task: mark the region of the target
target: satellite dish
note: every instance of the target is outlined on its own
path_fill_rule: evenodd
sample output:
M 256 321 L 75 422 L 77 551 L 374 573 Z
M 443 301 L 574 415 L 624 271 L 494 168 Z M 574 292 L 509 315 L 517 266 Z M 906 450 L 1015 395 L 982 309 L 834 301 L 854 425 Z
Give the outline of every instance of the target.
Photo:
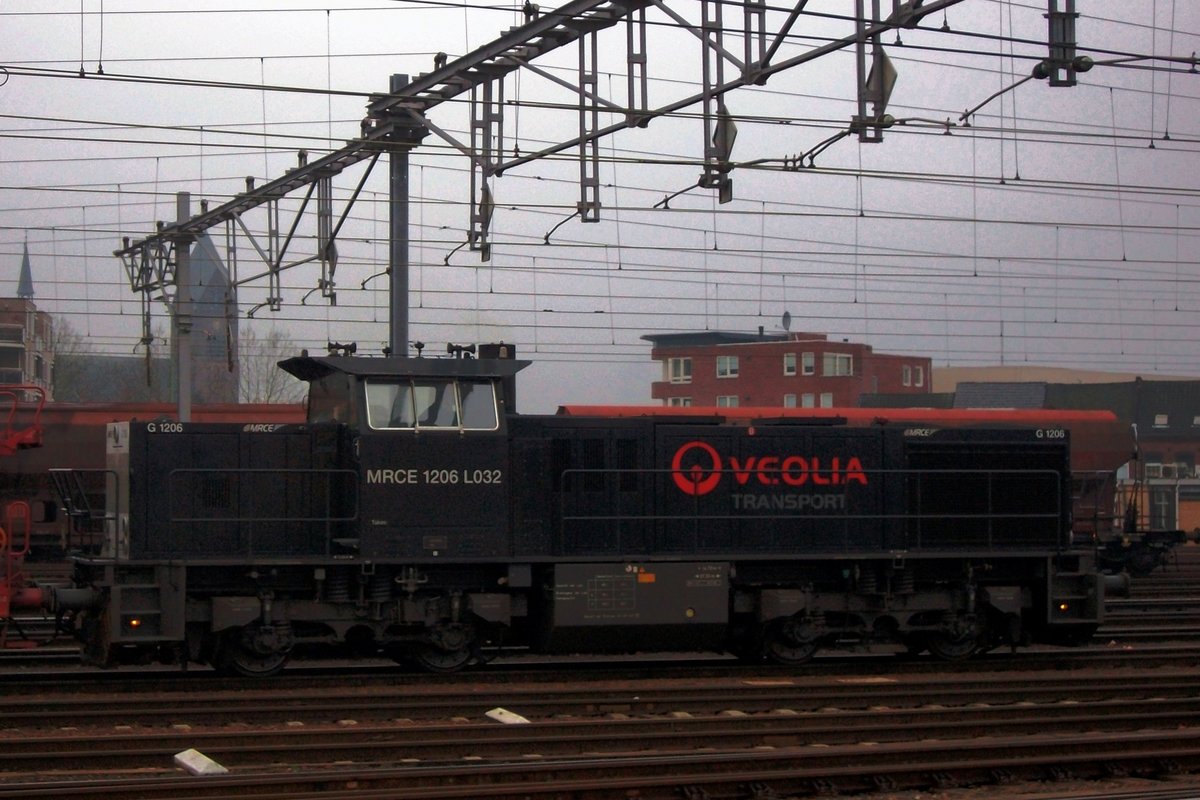
M 781 322 L 782 328 L 786 331 L 790 331 L 791 321 L 791 317 L 790 312 L 786 311 L 782 314 Z

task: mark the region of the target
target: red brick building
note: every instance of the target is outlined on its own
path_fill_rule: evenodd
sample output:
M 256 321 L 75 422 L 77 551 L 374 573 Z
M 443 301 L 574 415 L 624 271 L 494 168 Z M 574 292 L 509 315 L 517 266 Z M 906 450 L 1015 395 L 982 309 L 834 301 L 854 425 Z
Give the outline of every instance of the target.
M 663 380 L 652 383 L 651 396 L 667 406 L 751 406 L 818 407 L 858 406 L 859 396 L 865 393 L 929 394 L 931 382 L 931 359 L 926 357 L 875 353 L 870 345 L 846 341 L 830 341 L 826 335 L 811 333 L 763 334 L 754 334 L 713 331 L 646 335 L 641 338 L 652 342 L 651 358 L 663 364 Z
M 53 324 L 49 314 L 38 310 L 31 300 L 23 298 L 0 298 L 0 383 L 34 385 L 44 389 L 49 400 L 51 395 L 53 364 Z

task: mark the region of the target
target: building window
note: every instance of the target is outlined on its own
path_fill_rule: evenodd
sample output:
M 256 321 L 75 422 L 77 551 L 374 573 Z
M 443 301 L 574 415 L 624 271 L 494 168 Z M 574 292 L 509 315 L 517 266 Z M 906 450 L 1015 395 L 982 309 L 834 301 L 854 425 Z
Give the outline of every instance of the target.
M 848 354 L 832 353 L 825 353 L 823 356 L 823 367 L 822 374 L 825 376 L 849 376 L 853 375 L 853 362 L 852 355 Z
M 728 378 L 737 377 L 739 371 L 738 356 L 718 356 L 716 360 L 716 376 L 719 378 Z
M 669 382 L 677 384 L 686 383 L 690 383 L 692 379 L 692 359 L 689 357 L 674 357 L 668 359 L 669 378 Z
M 783 407 L 788 408 L 795 408 L 797 405 L 797 396 L 794 394 L 785 394 L 783 397 Z
M 1174 486 L 1152 487 L 1150 491 L 1150 530 L 1173 530 L 1176 526 L 1176 504 Z
M 910 366 L 906 365 L 902 365 L 902 386 L 912 386 L 912 375 Z
M 1153 424 L 1155 428 L 1166 428 L 1169 424 L 1169 418 L 1167 414 L 1155 414 Z
M 796 374 L 796 353 L 785 353 L 783 356 L 783 374 L 786 376 L 791 376 Z
M 812 393 L 805 393 L 801 395 L 801 407 L 806 408 L 811 408 L 815 406 L 815 395 Z
M 812 352 L 804 352 L 802 355 L 802 375 L 815 375 L 815 354 Z
M 671 407 L 688 407 L 692 406 L 692 397 L 668 397 L 667 405 Z
M 821 393 L 820 398 L 820 406 L 823 408 L 829 408 L 834 406 L 833 398 L 833 394 L 827 392 L 825 393 Z
M 722 395 L 717 397 L 717 407 L 738 407 L 738 396 L 734 395 Z
M 919 387 L 924 386 L 924 371 L 923 366 L 914 366 L 914 386 Z

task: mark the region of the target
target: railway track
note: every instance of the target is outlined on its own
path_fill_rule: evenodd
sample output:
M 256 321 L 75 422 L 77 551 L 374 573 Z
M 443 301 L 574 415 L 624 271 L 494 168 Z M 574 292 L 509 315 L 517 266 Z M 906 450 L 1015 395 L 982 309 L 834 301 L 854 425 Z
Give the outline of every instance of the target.
M 799 670 L 747 667 L 707 658 L 682 672 L 656 664 L 574 666 L 564 686 L 562 664 L 497 664 L 456 676 L 412 675 L 391 667 L 295 669 L 270 684 L 219 678 L 206 670 L 70 672 L 0 664 L 0 798 L 228 797 L 417 798 L 740 798 L 758 800 L 857 793 L 892 799 L 932 791 L 948 797 L 1009 797 L 1064 797 L 1062 789 L 1039 796 L 1032 787 L 1041 782 L 1102 790 L 1093 797 L 1165 800 L 1200 796 L 1200 626 L 1195 591 L 1200 559 L 1188 551 L 1174 568 L 1135 582 L 1131 598 L 1110 600 L 1108 620 L 1092 648 L 995 654 L 950 669 L 930 659 L 829 656 Z M 172 756 L 193 747 L 230 767 L 229 775 L 195 778 L 174 767 Z M 484 717 L 498 705 L 529 718 L 529 725 L 501 725 Z
M 1191 670 L 1162 670 L 1145 683 L 1152 691 L 1130 692 L 1134 672 L 1085 671 L 1071 674 L 821 678 L 689 682 L 688 678 L 581 688 L 573 685 L 496 688 L 487 684 L 426 692 L 420 700 L 394 705 L 403 689 L 369 686 L 338 695 L 273 690 L 230 703 L 240 708 L 235 721 L 202 707 L 223 702 L 213 695 L 144 698 L 124 693 L 125 704 L 176 710 L 143 718 L 103 716 L 90 726 L 83 715 L 63 730 L 36 730 L 2 709 L 0 719 L 20 726 L 0 731 L 0 797 L 293 797 L 318 793 L 323 797 L 373 798 L 511 797 L 770 798 L 843 792 L 925 790 L 1032 780 L 1147 778 L 1189 781 L 1200 768 L 1200 678 Z M 172 753 L 197 748 L 231 768 L 228 776 L 192 778 L 172 767 Z M 528 725 L 501 725 L 483 716 L 495 702 L 532 720 Z M 43 721 L 58 719 L 40 698 L 28 698 Z
M 1172 697 L 1183 701 L 1200 691 L 1200 677 L 1194 669 L 1156 670 L 1152 686 L 1130 686 L 1139 674 L 1128 670 L 1004 673 L 836 676 L 781 676 L 767 672 L 763 677 L 701 680 L 685 672 L 650 680 L 557 684 L 494 685 L 484 676 L 437 685 L 415 686 L 385 679 L 359 685 L 291 688 L 286 686 L 225 690 L 184 686 L 174 691 L 141 690 L 136 683 L 99 694 L 17 693 L 0 698 L 1 735 L 12 729 L 26 731 L 59 727 L 110 728 L 114 725 L 160 727 L 184 723 L 195 727 L 231 724 L 280 725 L 297 722 L 323 724 L 350 718 L 360 721 L 424 720 L 480 718 L 490 709 L 500 705 L 521 714 L 546 719 L 556 717 L 601 717 L 611 714 L 705 713 L 731 709 L 744 713 L 765 713 L 781 707 L 797 710 L 894 708 L 936 705 L 1099 702 L 1117 695 L 1130 701 L 1142 698 Z M 122 702 L 114 706 L 113 695 L 119 694 Z

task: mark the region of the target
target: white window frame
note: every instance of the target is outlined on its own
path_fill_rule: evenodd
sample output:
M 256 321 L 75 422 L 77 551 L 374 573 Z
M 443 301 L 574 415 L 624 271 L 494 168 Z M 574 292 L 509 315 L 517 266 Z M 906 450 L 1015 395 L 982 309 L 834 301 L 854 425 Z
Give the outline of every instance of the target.
M 797 407 L 797 398 L 796 394 L 788 393 L 783 395 L 783 407 L 788 408 L 793 408 Z
M 668 360 L 668 381 L 673 384 L 690 384 L 692 381 L 692 361 L 691 357 L 670 357 Z
M 902 365 L 901 372 L 902 386 L 908 387 L 912 385 L 912 368 L 908 365 Z
M 823 354 L 822 372 L 822 376 L 827 377 L 844 377 L 853 376 L 853 355 L 847 353 L 827 352 Z
M 716 402 L 717 407 L 738 407 L 738 395 L 717 395 Z
M 811 408 L 815 407 L 815 402 L 816 398 L 814 393 L 803 393 L 801 396 L 801 408 Z
M 716 375 L 717 379 L 737 378 L 739 374 L 739 367 L 738 356 L 734 355 L 716 356 Z
M 801 365 L 802 374 L 808 376 L 815 375 L 815 352 L 802 352 Z
M 833 396 L 833 392 L 824 392 L 820 394 L 820 408 L 830 408 L 834 407 Z
M 783 353 L 783 374 L 786 376 L 792 376 L 796 375 L 797 366 L 796 359 L 796 354 L 793 352 Z
M 688 407 L 692 406 L 692 397 L 671 397 L 667 399 L 667 405 L 670 407 Z
M 923 387 L 925 384 L 924 366 L 919 365 L 914 367 L 914 387 Z

